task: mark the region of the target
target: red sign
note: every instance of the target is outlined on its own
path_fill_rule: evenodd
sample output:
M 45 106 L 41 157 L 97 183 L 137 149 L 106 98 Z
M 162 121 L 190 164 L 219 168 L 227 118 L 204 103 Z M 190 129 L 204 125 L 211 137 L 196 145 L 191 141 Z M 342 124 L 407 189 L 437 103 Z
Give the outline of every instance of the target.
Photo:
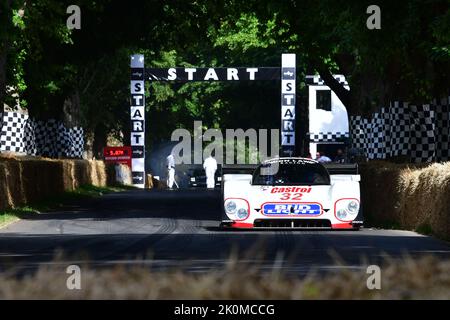
M 122 147 L 105 147 L 104 150 L 104 158 L 105 162 L 114 163 L 127 164 L 131 169 L 131 165 L 132 151 L 130 146 L 124 146 Z

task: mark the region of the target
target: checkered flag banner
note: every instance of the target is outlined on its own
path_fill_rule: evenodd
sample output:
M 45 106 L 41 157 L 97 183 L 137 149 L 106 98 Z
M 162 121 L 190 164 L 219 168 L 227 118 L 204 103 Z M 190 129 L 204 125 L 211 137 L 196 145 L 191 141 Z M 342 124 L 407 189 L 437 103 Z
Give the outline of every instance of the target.
M 32 119 L 27 119 L 24 126 L 24 143 L 25 153 L 29 155 L 36 155 L 38 152 L 38 150 L 36 142 L 36 136 L 37 126 L 36 122 L 31 120 Z
M 419 163 L 434 161 L 450 161 L 450 111 L 449 100 L 441 101 L 441 105 L 410 105 L 405 102 L 393 102 L 388 110 L 383 108 L 377 113 L 373 114 L 369 120 L 359 116 L 350 117 L 350 125 L 352 147 L 363 150 L 368 159 L 383 159 L 398 156 L 409 156 L 412 162 Z
M 411 114 L 410 130 L 411 136 L 410 135 L 411 160 L 416 163 L 429 162 L 433 161 L 435 158 L 435 136 L 434 113 L 430 105 L 416 106 L 411 104 L 410 108 Z
M 307 75 L 305 78 L 307 84 L 312 85 L 325 85 L 325 84 L 324 80 L 319 76 L 321 75 Z M 345 86 L 348 86 L 348 82 L 346 80 L 344 75 L 340 75 L 338 74 L 332 76 L 341 84 Z
M 0 117 L 2 122 L 0 137 L 0 151 L 12 152 L 17 153 L 25 153 L 24 142 L 24 131 L 25 123 L 28 118 L 27 115 L 16 112 L 6 112 L 4 113 L 0 113 Z
M 392 102 L 389 111 L 389 119 L 388 121 L 391 129 L 390 134 L 390 152 L 389 156 L 405 156 L 409 155 L 410 119 L 410 114 L 407 102 L 399 102 L 397 101 L 393 103 Z
M 384 108 L 379 113 L 375 113 L 372 118 L 368 124 L 367 128 L 368 134 L 368 144 L 367 148 L 368 150 L 367 154 L 369 159 L 386 159 L 386 137 L 385 132 L 386 122 L 384 116 Z
M 436 154 L 436 161 L 450 161 L 450 105 L 446 105 L 442 104 L 435 107 L 435 132 Z
M 322 143 L 326 142 L 330 143 L 342 141 L 349 138 L 349 133 L 347 132 L 320 132 L 316 133 L 309 133 L 310 141 L 311 142 L 318 142 Z
M 350 118 L 350 128 L 352 143 L 353 148 L 366 152 L 368 148 L 368 135 L 369 131 L 368 126 L 368 120 L 360 116 L 355 116 Z
M 82 158 L 82 156 L 84 148 L 84 131 L 82 127 L 74 127 L 69 129 L 69 134 L 71 137 L 71 149 L 69 157 L 74 158 Z
M 28 115 L 16 112 L 0 113 L 1 124 L 0 131 L 0 152 L 11 152 L 39 156 L 44 156 L 54 158 L 81 158 L 84 148 L 84 133 L 81 127 L 66 128 L 63 123 L 52 119 L 47 121 L 35 120 L 28 117 Z
M 366 119 L 360 116 L 351 117 L 350 122 L 350 126 L 352 143 L 352 147 L 359 150 L 362 150 L 368 159 L 386 159 L 387 143 L 386 128 L 388 127 L 386 119 L 386 114 L 383 108 L 380 113 L 375 113 L 371 119 Z

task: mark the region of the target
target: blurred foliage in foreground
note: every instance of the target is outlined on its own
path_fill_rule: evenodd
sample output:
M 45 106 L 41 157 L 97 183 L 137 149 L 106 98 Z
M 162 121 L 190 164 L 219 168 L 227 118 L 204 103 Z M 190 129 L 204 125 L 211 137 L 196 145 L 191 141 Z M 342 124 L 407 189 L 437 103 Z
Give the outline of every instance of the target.
M 367 286 L 369 274 L 365 272 L 369 262 L 362 262 L 361 268 L 349 268 L 344 266 L 326 274 L 312 272 L 304 278 L 285 273 L 281 267 L 261 272 L 258 266 L 239 261 L 236 257 L 231 257 L 223 268 L 218 268 L 203 272 L 188 272 L 178 269 L 167 271 L 152 270 L 147 259 L 140 267 L 138 261 L 131 267 L 127 268 L 123 265 L 107 268 L 96 269 L 81 265 L 81 290 L 68 290 L 66 284 L 68 276 L 65 269 L 69 263 L 57 260 L 49 266 L 42 266 L 35 274 L 17 279 L 9 273 L 0 274 L 0 299 L 192 299 L 196 300 L 211 299 L 260 300 L 285 299 L 450 299 L 450 261 L 436 258 L 432 256 L 424 256 L 419 258 L 406 257 L 402 259 L 392 259 L 387 257 L 381 266 L 381 290 L 369 290 Z M 281 265 L 288 269 L 289 265 Z

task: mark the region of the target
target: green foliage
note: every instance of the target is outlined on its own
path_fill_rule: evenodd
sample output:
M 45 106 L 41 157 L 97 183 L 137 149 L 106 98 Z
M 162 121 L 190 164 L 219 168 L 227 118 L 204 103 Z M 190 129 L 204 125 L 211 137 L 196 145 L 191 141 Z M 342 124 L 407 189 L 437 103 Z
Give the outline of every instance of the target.
M 248 51 L 249 49 L 258 48 L 264 49 L 276 43 L 273 32 L 275 28 L 275 18 L 267 22 L 266 24 L 262 23 L 254 13 L 242 13 L 236 22 L 232 21 L 225 21 L 217 31 L 210 27 L 209 33 L 209 37 L 214 40 L 213 44 L 218 47 L 223 46 L 230 50 L 244 53 Z
M 350 83 L 353 102 L 352 112 L 361 113 L 394 99 L 428 102 L 430 98 L 448 93 L 450 78 L 450 12 L 447 0 L 379 1 L 382 18 L 382 30 L 367 30 L 366 25 L 368 0 L 339 2 L 330 0 L 276 1 L 186 1 L 170 2 L 151 0 L 134 5 L 112 0 L 98 1 L 79 0 L 82 13 L 82 30 L 66 29 L 67 9 L 71 1 L 37 0 L 28 2 L 9 0 L 0 4 L 0 55 L 7 53 L 7 63 L 4 72 L 7 84 L 12 89 L 5 102 L 14 104 L 13 94 L 20 97 L 20 104 L 29 108 L 30 113 L 41 118 L 64 117 L 63 106 L 68 100 L 79 101 L 77 119 L 87 130 L 97 136 L 122 132 L 127 143 L 129 127 L 129 56 L 134 53 L 144 53 L 148 67 L 199 66 L 279 66 L 281 52 L 297 52 L 297 70 L 300 81 L 304 75 L 324 71 L 345 74 Z M 279 128 L 279 83 L 160 83 L 152 82 L 146 88 L 148 118 L 146 131 L 150 145 L 169 138 L 173 129 L 182 127 L 192 129 L 194 120 L 202 120 L 206 128 Z M 299 90 L 299 101 L 305 100 L 304 91 Z M 298 89 L 304 89 L 305 83 L 298 81 Z

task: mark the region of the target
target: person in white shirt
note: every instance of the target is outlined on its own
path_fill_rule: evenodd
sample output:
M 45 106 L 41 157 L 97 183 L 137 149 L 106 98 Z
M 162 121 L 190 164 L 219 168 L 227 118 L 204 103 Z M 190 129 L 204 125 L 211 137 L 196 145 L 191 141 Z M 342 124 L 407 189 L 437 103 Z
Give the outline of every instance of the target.
M 212 190 L 215 186 L 215 173 L 217 169 L 217 162 L 215 158 L 211 155 L 204 160 L 203 167 L 205 171 L 206 175 L 207 183 L 207 188 Z
M 324 154 L 320 154 L 320 152 L 317 152 L 316 155 L 316 160 L 321 163 L 327 163 L 332 161 L 331 159 Z
M 172 153 L 166 158 L 167 174 L 167 185 L 169 189 L 172 189 L 175 179 L 175 160 L 173 155 Z

